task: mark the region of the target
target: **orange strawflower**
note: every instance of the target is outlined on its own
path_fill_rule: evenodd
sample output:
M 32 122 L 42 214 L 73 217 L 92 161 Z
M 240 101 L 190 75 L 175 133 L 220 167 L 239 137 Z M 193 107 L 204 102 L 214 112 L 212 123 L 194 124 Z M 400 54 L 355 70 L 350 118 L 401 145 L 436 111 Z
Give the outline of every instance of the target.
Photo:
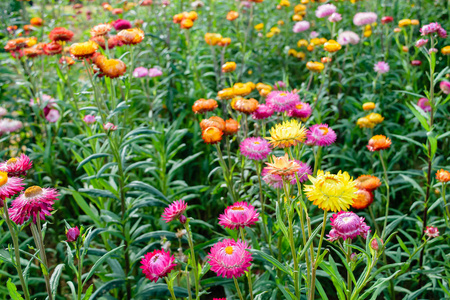
M 234 62 L 227 62 L 223 65 L 222 66 L 222 72 L 225 73 L 229 73 L 235 71 L 236 67 L 236 63 Z
M 214 33 L 206 33 L 204 37 L 205 41 L 208 45 L 214 46 L 218 44 L 221 41 L 222 37 L 220 34 Z
M 194 26 L 192 25 L 194 24 L 192 20 L 187 18 L 185 19 L 183 19 L 180 24 L 180 28 L 183 29 L 189 29 Z
M 78 59 L 82 59 L 91 57 L 98 49 L 98 45 L 94 42 L 90 40 L 89 41 L 81 43 L 77 43 L 73 44 L 70 48 L 70 54 L 74 57 Z
M 52 41 L 71 41 L 72 38 L 74 34 L 73 32 L 63 27 L 56 27 L 51 31 L 49 35 L 49 39 Z
M 198 113 L 202 114 L 203 113 L 210 111 L 212 111 L 218 107 L 218 102 L 213 99 L 203 99 L 203 98 L 194 102 L 193 106 L 192 107 L 193 112 L 197 114 Z
M 356 209 L 364 209 L 368 207 L 373 201 L 374 200 L 373 195 L 373 193 L 364 189 L 357 189 L 359 190 L 355 192 L 355 198 L 353 198 L 353 203 L 351 206 Z
M 216 144 L 216 143 L 221 141 L 222 139 L 223 131 L 215 127 L 209 127 L 202 131 L 202 139 L 203 139 L 205 143 L 210 144 Z
M 225 121 L 221 118 L 217 116 L 213 116 L 208 119 L 204 119 L 200 122 L 200 126 L 202 130 L 203 131 L 208 128 L 211 127 L 215 127 L 223 131 L 225 130 Z
M 124 62 L 118 59 L 108 59 L 102 55 L 100 55 L 95 58 L 94 62 L 99 68 L 102 72 L 105 75 L 110 78 L 116 78 L 123 75 L 126 71 L 126 66 Z
M 267 169 L 270 174 L 273 174 L 281 176 L 287 176 L 292 175 L 300 169 L 300 165 L 294 160 L 289 160 L 289 157 L 287 153 L 285 155 L 281 157 L 277 157 L 273 155 L 272 156 L 272 163 L 266 163 L 267 165 L 266 169 Z
M 141 43 L 144 38 L 145 34 L 144 33 L 141 29 L 137 28 L 132 28 L 130 29 L 125 29 L 120 31 L 117 35 L 117 36 L 121 38 L 122 43 L 126 45 L 135 45 Z
M 379 178 L 375 176 L 369 175 L 361 175 L 355 180 L 357 184 L 357 188 L 366 190 L 370 191 L 374 191 L 376 189 L 381 186 L 381 182 Z
M 225 128 L 224 133 L 226 135 L 233 135 L 237 133 L 239 129 L 239 124 L 236 120 L 229 118 L 231 119 L 226 120 L 225 124 Z
M 257 110 L 259 106 L 259 102 L 255 99 L 251 98 L 252 99 L 247 99 L 240 97 L 238 97 L 234 103 L 232 105 L 234 109 L 238 111 L 246 114 L 250 114 Z
M 450 172 L 442 169 L 436 172 L 436 179 L 441 182 L 444 183 L 446 183 L 450 181 Z
M 234 96 L 234 89 L 232 88 L 226 88 L 218 92 L 217 97 L 223 100 L 227 100 L 233 98 Z
M 235 11 L 231 11 L 229 12 L 228 13 L 226 19 L 230 21 L 232 21 L 238 18 L 239 17 L 239 13 Z
M 227 46 L 231 44 L 231 38 L 223 38 L 216 44 L 219 46 L 223 47 Z
M 383 135 L 378 135 L 374 136 L 370 139 L 368 144 L 367 147 L 370 151 L 377 151 L 387 149 L 391 146 L 392 143 L 390 139 Z
M 93 27 L 90 31 L 91 36 L 94 37 L 102 36 L 102 37 L 106 35 L 111 31 L 112 27 L 112 25 L 108 23 L 104 23 L 106 24 L 99 24 Z
M 62 45 L 57 42 L 51 42 L 49 43 L 44 45 L 43 48 L 43 52 L 47 55 L 55 55 L 60 53 L 64 50 L 63 49 Z
M 240 96 L 242 97 L 247 95 L 251 93 L 252 89 L 251 85 L 246 84 L 242 83 L 235 83 L 233 87 L 233 95 L 236 96 Z

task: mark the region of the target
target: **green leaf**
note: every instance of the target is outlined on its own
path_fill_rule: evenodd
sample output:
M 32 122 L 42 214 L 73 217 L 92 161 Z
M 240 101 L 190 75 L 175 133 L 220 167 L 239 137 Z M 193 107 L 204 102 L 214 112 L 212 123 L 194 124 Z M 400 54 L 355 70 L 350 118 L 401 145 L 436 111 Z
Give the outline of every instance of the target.
M 419 121 L 424 129 L 428 131 L 430 131 L 430 127 L 429 126 L 426 118 L 419 112 L 420 108 L 419 109 L 419 110 L 414 107 L 415 106 L 414 104 L 412 105 L 408 103 L 406 103 L 406 105 L 411 111 Z
M 63 268 L 65 267 L 65 264 L 61 264 L 57 265 L 53 272 L 52 277 L 51 275 L 50 282 L 51 292 L 55 298 L 56 296 L 56 294 Z
M 101 227 L 101 224 L 98 216 L 94 213 L 90 207 L 84 199 L 79 193 L 75 191 L 70 189 L 66 189 L 67 191 L 71 193 L 78 205 L 83 211 L 87 215 L 93 220 L 96 225 Z
M 422 187 L 414 180 L 408 176 L 401 174 L 400 175 L 404 180 L 408 182 L 416 189 L 420 192 L 423 197 L 424 199 L 425 197 L 425 193 Z
M 288 231 L 284 223 L 281 215 L 280 208 L 278 202 L 276 204 L 276 221 L 281 230 L 286 238 L 287 239 L 289 239 Z
M 279 269 L 287 274 L 292 275 L 290 271 L 280 262 L 276 259 L 270 255 L 262 251 L 254 249 L 248 249 L 250 250 L 246 250 L 249 252 L 263 258 Z
M 85 300 L 88 300 L 91 296 L 93 291 L 93 287 L 94 287 L 92 283 L 87 290 L 83 298 L 81 299 Z
M 167 197 L 154 187 L 148 184 L 141 181 L 134 181 L 125 186 L 128 188 L 140 190 L 143 190 L 149 193 L 159 197 L 167 201 L 168 202 L 169 201 L 167 198 Z
M 83 188 L 78 190 L 80 191 L 79 192 L 98 197 L 111 198 L 117 200 L 119 200 L 116 195 L 115 195 L 111 192 L 110 191 L 97 189 L 91 188 Z
M 89 156 L 82 161 L 80 163 L 77 168 L 78 171 L 83 165 L 84 165 L 94 159 L 105 157 L 109 157 L 110 156 L 109 154 L 101 153 L 96 153 Z
M 95 263 L 85 278 L 83 282 L 83 287 L 89 279 L 93 276 L 96 270 L 104 261 L 110 257 L 116 252 L 124 247 L 126 245 L 122 245 L 110 251 L 104 255 L 98 260 Z
M 109 281 L 96 290 L 90 297 L 89 300 L 94 300 L 99 298 L 108 292 L 113 289 L 124 285 L 125 284 L 125 280 L 121 279 L 117 279 Z M 86 296 L 82 300 L 87 299 Z M 91 286 L 90 289 L 92 286 L 91 284 Z
M 12 300 L 23 300 L 22 296 L 21 296 L 17 290 L 17 288 L 14 283 L 13 284 L 10 277 L 7 282 L 7 288 L 9 292 L 9 296 L 10 296 Z

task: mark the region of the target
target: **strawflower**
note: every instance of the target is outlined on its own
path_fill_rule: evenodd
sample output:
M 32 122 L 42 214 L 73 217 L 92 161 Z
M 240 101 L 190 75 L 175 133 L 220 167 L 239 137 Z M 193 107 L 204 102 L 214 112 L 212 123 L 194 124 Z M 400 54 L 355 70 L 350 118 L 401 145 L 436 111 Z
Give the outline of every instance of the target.
M 424 231 L 425 235 L 429 238 L 432 238 L 439 237 L 439 231 L 436 227 L 432 226 L 427 226 L 425 230 Z
M 138 78 L 146 77 L 148 74 L 148 69 L 144 67 L 137 67 L 133 72 L 133 74 L 132 72 L 133 77 Z
M 163 73 L 160 69 L 153 67 L 155 68 L 150 68 L 148 71 L 148 75 L 151 79 L 152 78 L 158 77 L 163 75 Z
M 252 115 L 253 119 L 258 120 L 266 119 L 273 115 L 274 113 L 274 109 L 269 105 L 264 104 L 260 104 L 256 110 L 254 111 Z
M 336 6 L 332 4 L 325 4 L 318 7 L 315 12 L 316 17 L 321 18 L 323 18 L 331 15 L 336 12 Z
M 380 61 L 381 62 L 377 62 L 374 66 L 374 71 L 378 73 L 379 74 L 383 74 L 389 72 L 389 66 L 386 62 Z
M 249 248 L 246 242 L 240 241 L 235 241 L 232 239 L 226 239 L 213 245 L 208 256 L 208 262 L 211 266 L 211 270 L 219 276 L 230 279 L 231 278 L 237 278 L 243 275 L 249 268 L 251 266 L 252 256 L 247 250 Z
M 379 178 L 375 176 L 371 175 L 361 175 L 354 181 L 356 181 L 356 185 L 359 189 L 363 189 L 369 191 L 373 191 L 377 189 L 377 188 L 381 186 L 381 182 Z
M 254 207 L 246 202 L 238 202 L 226 208 L 224 214 L 221 214 L 219 218 L 219 224 L 227 228 L 233 229 L 240 228 L 249 227 L 255 224 L 259 219 L 259 214 Z
M 358 189 L 353 199 L 353 203 L 351 206 L 356 209 L 364 209 L 368 207 L 373 201 L 374 200 L 373 193 L 370 191 L 363 189 Z
M 78 226 L 70 228 L 66 232 L 67 242 L 75 242 L 78 238 L 80 234 L 80 230 L 79 230 Z
M 375 135 L 377 136 L 373 136 L 369 141 L 367 147 L 370 151 L 377 151 L 387 149 L 391 146 L 392 143 L 390 139 L 383 135 Z
M 428 98 L 423 97 L 418 100 L 417 104 L 422 110 L 426 112 L 430 112 L 431 110 L 431 106 Z
M 180 218 L 185 212 L 187 208 L 187 203 L 183 200 L 177 200 L 172 203 L 166 208 L 165 209 L 163 214 L 162 215 L 163 220 L 165 220 L 167 224 L 168 223 L 175 220 L 180 219 Z
M 310 27 L 310 23 L 307 21 L 299 21 L 301 22 L 296 22 L 293 27 L 293 32 L 295 33 L 299 33 L 308 30 Z
M 272 107 L 275 111 L 279 112 L 283 112 L 288 111 L 291 109 L 298 103 L 300 99 L 298 94 L 292 92 L 284 91 L 273 91 L 268 94 L 266 101 L 266 105 L 267 104 Z
M 377 14 L 376 14 L 372 12 L 358 12 L 360 13 L 356 13 L 353 19 L 353 23 L 357 26 L 362 26 L 374 23 L 377 19 Z
M 271 136 L 266 138 L 274 147 L 283 148 L 294 146 L 304 141 L 306 137 L 306 130 L 302 123 L 294 119 L 293 120 L 287 121 L 281 124 L 276 124 L 275 127 L 272 127 L 269 132 Z
M 7 172 L 9 177 L 13 177 L 24 176 L 26 175 L 28 170 L 32 168 L 32 162 L 28 156 L 24 154 L 22 154 L 18 157 L 14 157 L 2 163 L 0 163 L 0 171 L 5 172 Z
M 240 147 L 241 154 L 250 159 L 255 160 L 262 160 L 266 159 L 269 154 L 271 150 L 270 144 L 264 139 L 260 137 L 250 137 L 241 142 Z
M 317 124 L 310 127 L 307 132 L 307 139 L 306 144 L 311 145 L 324 146 L 328 146 L 332 144 L 336 141 L 337 136 L 333 129 L 329 128 L 330 127 L 326 124 Z
M 300 170 L 300 164 L 296 162 L 298 161 L 292 160 L 290 160 L 288 155 L 287 152 L 284 156 L 280 157 L 272 156 L 272 163 L 266 162 L 267 167 L 266 168 L 269 174 L 279 175 L 280 176 L 284 177 L 289 176 L 294 174 Z
M 444 183 L 450 182 L 450 172 L 442 169 L 436 172 L 436 179 L 441 182 Z
M 352 212 L 341 211 L 337 214 L 333 214 L 331 218 L 331 223 L 332 229 L 329 233 L 328 238 L 329 241 L 335 241 L 341 238 L 344 240 L 357 238 L 355 237 L 360 236 L 364 239 L 367 238 L 367 235 L 371 228 L 364 223 L 364 218 L 359 216 Z
M 156 282 L 161 278 L 165 277 L 174 269 L 176 265 L 174 256 L 169 254 L 170 252 L 163 250 L 155 250 L 152 252 L 147 253 L 144 257 L 140 262 L 142 271 L 146 278 L 154 282 Z
M 342 45 L 346 45 L 350 44 L 355 45 L 359 43 L 360 39 L 359 35 L 352 31 L 345 31 L 340 33 L 337 39 L 337 42 Z
M 293 117 L 299 118 L 303 121 L 305 121 L 310 117 L 312 113 L 312 109 L 310 105 L 308 103 L 302 102 L 300 102 L 296 104 L 295 107 L 288 111 L 288 116 Z
M 3 202 L 6 198 L 10 198 L 18 193 L 24 189 L 24 184 L 23 179 L 22 179 L 18 177 L 12 177 L 8 176 L 8 172 L 0 171 L 0 207 L 3 207 Z

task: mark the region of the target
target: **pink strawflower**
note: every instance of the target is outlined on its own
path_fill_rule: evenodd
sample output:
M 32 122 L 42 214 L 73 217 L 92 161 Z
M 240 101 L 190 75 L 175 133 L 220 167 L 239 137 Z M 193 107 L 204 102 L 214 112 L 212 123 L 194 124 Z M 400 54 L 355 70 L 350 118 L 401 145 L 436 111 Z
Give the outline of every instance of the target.
M 75 242 L 78 238 L 80 234 L 80 231 L 78 227 L 76 226 L 77 227 L 73 227 L 67 230 L 66 234 L 67 240 L 67 242 Z
M 440 83 L 440 87 L 441 91 L 445 94 L 450 94 L 450 82 L 446 81 L 441 81 Z
M 250 137 L 241 142 L 240 147 L 241 154 L 250 159 L 255 160 L 262 160 L 266 159 L 269 154 L 271 150 L 270 143 L 266 140 L 260 137 Z
M 431 226 L 427 226 L 426 229 L 427 230 L 424 230 L 425 235 L 430 238 L 434 238 L 439 236 L 439 230 L 435 227 Z
M 328 20 L 331 22 L 338 22 L 342 20 L 342 15 L 338 13 L 333 13 L 333 14 L 329 16 Z
M 0 136 L 6 133 L 6 134 L 20 130 L 23 126 L 22 122 L 17 120 L 7 119 L 9 118 L 2 118 L 4 119 L 0 119 Z
M 307 21 L 298 21 L 300 22 L 296 22 L 293 27 L 293 32 L 295 33 L 299 33 L 308 30 L 310 27 L 310 23 Z
M 359 12 L 361 13 L 356 13 L 353 19 L 353 23 L 357 26 L 362 26 L 374 23 L 377 19 L 377 14 L 376 14 L 372 12 Z
M 374 71 L 378 73 L 379 74 L 383 74 L 388 72 L 390 68 L 389 69 L 389 65 L 386 62 L 382 61 L 378 62 L 374 65 Z
M 290 176 L 291 177 L 290 184 L 295 185 L 297 184 L 297 178 L 298 176 L 299 182 L 300 183 L 302 183 L 308 180 L 308 175 L 312 175 L 312 170 L 310 166 L 308 164 L 298 160 L 295 160 L 300 167 L 298 171 L 296 172 L 297 174 L 297 176 L 295 174 Z
M 442 28 L 440 24 L 436 22 L 435 22 L 423 26 L 420 30 L 422 36 L 429 35 L 434 33 L 438 33 L 439 29 L 441 29 Z
M 419 48 L 422 47 L 427 44 L 428 40 L 429 39 L 419 39 L 417 42 L 416 40 L 415 47 Z
M 3 202 L 6 198 L 10 198 L 18 193 L 24 189 L 24 184 L 23 179 L 16 177 L 9 177 L 7 172 L 0 171 L 0 207 L 3 207 Z
M 433 53 L 437 53 L 438 51 L 438 49 L 436 48 L 430 48 L 428 51 L 429 54 Z
M 336 134 L 333 129 L 329 128 L 330 127 L 326 124 L 317 124 L 310 127 L 307 132 L 307 139 L 306 143 L 309 145 L 325 146 L 329 146 L 335 142 L 337 137 Z
M 87 124 L 93 124 L 96 120 L 95 116 L 93 115 L 86 115 L 85 117 L 84 115 L 83 121 Z
M 245 250 L 250 249 L 246 242 L 238 241 L 237 242 L 232 239 L 226 239 L 213 245 L 208 256 L 208 262 L 211 266 L 212 271 L 216 272 L 217 276 L 221 276 L 224 278 L 237 278 L 243 275 L 251 266 L 252 254 Z
M 24 154 L 21 154 L 20 157 L 12 158 L 7 161 L 0 163 L 0 171 L 5 172 L 7 172 L 9 177 L 17 177 L 22 175 L 26 175 L 27 171 L 32 168 L 32 162 L 28 156 Z
M 292 186 L 297 184 L 297 177 L 298 177 L 300 184 L 308 180 L 308 175 L 312 175 L 312 170 L 310 166 L 306 163 L 302 162 L 298 160 L 295 160 L 300 167 L 297 172 L 297 176 L 295 174 L 286 176 L 285 180 L 289 182 Z M 283 178 L 280 176 L 275 174 L 271 174 L 267 168 L 263 168 L 261 175 L 264 182 L 273 188 L 279 189 L 283 189 Z
M 444 28 L 440 28 L 439 30 L 438 28 L 438 33 L 439 37 L 443 38 L 447 38 L 448 36 L 446 30 Z
M 117 130 L 117 126 L 110 122 L 109 122 L 105 124 L 104 123 L 103 127 L 105 131 L 113 131 Z
M 260 120 L 268 118 L 274 114 L 274 110 L 271 106 L 264 104 L 260 104 L 257 109 L 258 110 L 254 111 L 252 115 L 253 119 L 258 120 Z
M 143 67 L 136 67 L 132 74 L 135 78 L 140 78 L 148 76 L 149 72 L 149 70 L 147 68 Z
M 179 219 L 185 212 L 187 208 L 187 205 L 184 200 L 177 200 L 170 204 L 169 207 L 165 208 L 163 215 L 162 213 L 162 218 L 168 223 L 175 220 Z
M 0 118 L 3 117 L 8 113 L 6 109 L 2 107 L 0 107 Z
M 11 208 L 9 211 L 12 220 L 17 224 L 21 225 L 27 221 L 32 217 L 35 224 L 38 217 L 44 221 L 46 216 L 50 216 L 53 209 L 54 200 L 58 200 L 59 194 L 56 189 L 50 188 L 42 188 L 38 186 L 33 186 L 28 188 L 18 197 L 12 201 Z
M 318 7 L 315 12 L 316 17 L 321 18 L 323 18 L 331 15 L 336 12 L 336 6 L 332 4 L 325 4 Z
M 227 228 L 233 229 L 240 228 L 248 227 L 255 224 L 259 219 L 259 214 L 254 207 L 246 202 L 238 202 L 226 208 L 224 214 L 221 214 L 219 218 L 219 224 Z
M 275 174 L 271 174 L 266 166 L 265 168 L 263 168 L 261 175 L 264 182 L 268 185 L 272 187 L 272 188 L 281 189 L 283 188 L 283 178 L 280 176 Z
M 162 71 L 160 69 L 156 68 L 150 68 L 148 71 L 148 76 L 152 78 L 154 77 L 158 77 L 163 75 Z
M 147 253 L 141 261 L 141 268 L 143 273 L 146 277 L 148 279 L 155 282 L 159 279 L 167 276 L 175 267 L 177 263 L 174 263 L 175 259 L 174 255 L 170 255 L 170 252 L 163 250 L 155 250 L 152 252 Z
M 304 121 L 310 117 L 312 113 L 312 109 L 310 105 L 307 103 L 303 102 L 299 102 L 288 112 L 288 116 L 293 117 L 299 118 L 303 120 Z
M 274 89 L 277 90 L 281 90 L 285 88 L 286 88 L 286 83 L 285 83 L 282 81 L 277 81 L 274 86 Z
M 58 121 L 60 117 L 60 114 L 58 110 L 56 109 L 50 109 L 46 115 L 45 116 L 46 120 L 50 122 L 50 123 L 54 123 Z
M 419 99 L 417 104 L 422 110 L 426 112 L 430 112 L 431 110 L 431 106 L 429 100 L 429 99 L 423 97 Z
M 377 251 L 383 246 L 384 242 L 381 238 L 380 240 L 379 238 L 380 242 L 379 244 L 377 240 L 375 237 L 371 240 L 370 245 L 370 246 L 373 250 Z
M 411 60 L 411 65 L 414 66 L 419 66 L 423 63 L 419 60 L 413 60 L 412 62 Z
M 339 34 L 337 41 L 339 44 L 344 45 L 350 44 L 355 45 L 359 43 L 360 39 L 360 37 L 355 32 L 351 31 L 344 31 Z
M 273 91 L 268 94 L 266 101 L 266 103 L 272 107 L 275 111 L 280 112 L 288 111 L 291 109 L 295 107 L 295 106 L 299 101 L 300 100 L 299 95 L 291 92 L 283 91 Z
M 313 30 L 310 34 L 310 38 L 315 38 L 319 36 L 318 32 L 314 31 Z
M 120 19 L 117 20 L 113 22 L 113 27 L 114 27 L 116 31 L 125 30 L 123 29 L 128 29 L 132 28 L 132 26 L 130 22 L 126 20 Z
M 364 218 L 359 216 L 352 212 L 341 211 L 337 214 L 333 214 L 331 218 L 331 223 L 332 229 L 329 233 L 327 240 L 331 241 L 335 241 L 342 237 L 343 240 L 352 239 L 360 235 L 363 239 L 367 238 L 367 235 L 371 228 L 364 223 Z

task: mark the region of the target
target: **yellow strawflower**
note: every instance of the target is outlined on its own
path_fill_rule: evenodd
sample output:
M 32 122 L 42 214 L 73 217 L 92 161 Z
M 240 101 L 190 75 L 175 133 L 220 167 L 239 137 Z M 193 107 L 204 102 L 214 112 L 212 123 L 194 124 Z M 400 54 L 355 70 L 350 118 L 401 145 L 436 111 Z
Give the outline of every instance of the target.
M 272 127 L 269 132 L 271 136 L 265 138 L 275 147 L 284 148 L 297 145 L 299 143 L 304 141 L 306 137 L 306 130 L 302 123 L 294 119 L 290 121 L 286 121 L 281 124 L 276 124 L 275 127 Z

